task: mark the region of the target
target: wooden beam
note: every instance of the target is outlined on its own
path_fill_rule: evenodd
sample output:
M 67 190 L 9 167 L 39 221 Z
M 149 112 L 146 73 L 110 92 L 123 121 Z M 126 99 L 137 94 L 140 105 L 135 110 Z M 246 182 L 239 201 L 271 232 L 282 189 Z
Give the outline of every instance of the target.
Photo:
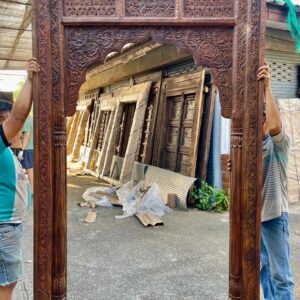
M 12 61 L 23 62 L 27 62 L 27 59 L 22 59 L 14 58 L 4 57 L 0 57 L 0 60 Z
M 219 27 L 217 26 L 226 27 L 232 27 L 236 25 L 237 22 L 235 17 L 221 18 L 184 18 L 180 19 L 163 17 L 149 18 L 145 17 L 145 18 L 119 17 L 63 17 L 61 22 L 65 25 L 77 26 L 86 25 L 108 26 L 111 25 L 124 25 L 129 26 L 144 25 L 159 26 L 163 25 L 170 26 L 201 26 L 210 26 Z
M 16 4 L 20 5 L 31 6 L 31 1 L 26 2 L 28 3 L 19 2 L 21 1 L 11 0 L 1 0 L 1 2 L 5 2 L 11 4 Z
M 21 29 L 17 28 L 10 27 L 4 26 L 0 26 L 0 29 L 9 30 L 15 31 L 19 31 Z M 27 30 L 23 30 L 23 32 L 32 32 L 32 30 L 26 29 Z

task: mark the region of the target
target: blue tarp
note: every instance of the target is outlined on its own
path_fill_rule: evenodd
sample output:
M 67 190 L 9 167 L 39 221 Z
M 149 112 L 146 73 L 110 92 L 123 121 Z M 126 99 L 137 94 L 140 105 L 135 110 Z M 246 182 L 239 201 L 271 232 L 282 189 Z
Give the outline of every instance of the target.
M 219 94 L 217 93 L 215 101 L 215 105 L 213 121 L 211 141 L 209 158 L 207 170 L 207 183 L 217 189 L 222 189 L 222 180 L 221 157 L 221 108 L 219 98 Z

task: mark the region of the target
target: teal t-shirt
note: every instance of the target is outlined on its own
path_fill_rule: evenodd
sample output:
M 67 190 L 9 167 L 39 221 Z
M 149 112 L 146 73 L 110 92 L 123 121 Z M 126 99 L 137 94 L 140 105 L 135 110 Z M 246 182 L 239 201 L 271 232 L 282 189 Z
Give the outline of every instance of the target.
M 31 198 L 31 193 L 30 186 L 29 182 L 24 173 L 21 165 L 16 156 L 12 152 L 6 139 L 3 130 L 2 125 L 0 125 L 0 223 L 20 223 L 23 221 L 24 217 L 30 206 Z
M 28 132 L 30 133 L 30 138 L 26 147 L 25 150 L 33 150 L 34 148 L 34 139 L 33 124 L 33 120 L 32 116 L 28 116 L 24 125 L 22 129 L 22 131 L 23 133 Z

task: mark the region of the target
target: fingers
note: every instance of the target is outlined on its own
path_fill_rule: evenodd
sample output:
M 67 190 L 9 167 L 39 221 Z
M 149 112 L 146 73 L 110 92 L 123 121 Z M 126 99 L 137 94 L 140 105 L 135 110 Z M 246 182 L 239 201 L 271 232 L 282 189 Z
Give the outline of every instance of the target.
M 260 73 L 257 77 L 257 79 L 258 81 L 264 79 L 265 80 L 266 79 L 270 79 L 270 78 L 269 74 L 264 73 Z
M 259 72 L 263 70 L 271 71 L 270 70 L 270 69 L 269 65 L 265 65 L 259 68 Z
M 28 65 L 28 67 L 36 66 L 36 67 L 40 68 L 39 64 L 35 61 L 29 61 L 27 65 Z
M 257 80 L 266 79 L 270 79 L 270 74 L 269 67 L 265 66 L 263 68 L 262 66 L 259 70 L 259 72 L 257 76 Z
M 38 73 L 40 71 L 40 67 L 38 63 L 37 62 L 36 58 L 32 58 L 28 60 L 27 66 L 27 70 L 30 74 L 31 72 Z

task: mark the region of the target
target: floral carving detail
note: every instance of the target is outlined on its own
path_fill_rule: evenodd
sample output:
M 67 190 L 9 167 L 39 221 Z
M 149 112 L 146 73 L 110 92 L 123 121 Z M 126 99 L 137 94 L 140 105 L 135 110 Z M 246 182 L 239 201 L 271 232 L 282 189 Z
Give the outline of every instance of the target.
M 233 17 L 234 15 L 234 1 L 232 0 L 218 0 L 220 1 L 212 0 L 184 0 L 184 13 L 186 17 Z
M 261 212 L 260 214 L 261 204 L 261 186 L 262 184 L 261 171 L 262 153 L 262 141 L 260 138 L 262 130 L 262 98 L 259 100 L 259 96 L 258 84 L 256 80 L 256 76 L 259 66 L 258 56 L 263 49 L 259 47 L 261 42 L 260 39 L 264 37 L 265 24 L 260 22 L 260 14 L 264 12 L 265 3 L 258 1 L 251 1 L 249 12 L 249 25 L 251 29 L 248 39 L 249 39 L 247 63 L 246 67 L 248 74 L 247 96 L 245 102 L 247 109 L 244 115 L 244 136 L 247 143 L 247 147 L 245 147 L 245 158 L 248 162 L 245 169 L 247 176 L 244 183 L 245 192 L 244 193 L 245 212 L 244 216 L 245 220 L 244 228 L 244 241 L 247 246 L 243 246 L 245 250 L 244 257 L 243 271 L 248 274 L 253 278 L 259 273 L 259 267 L 260 257 L 258 252 L 260 240 Z M 247 299 L 259 299 L 259 280 L 253 280 L 247 283 Z M 263 16 L 262 20 L 266 19 Z
M 102 1 L 94 0 L 66 0 L 64 1 L 65 5 L 65 9 L 66 15 L 71 16 L 112 16 L 116 15 L 115 0 L 100 0 Z
M 131 42 L 139 43 L 147 41 L 151 38 L 160 43 L 169 44 L 173 44 L 184 51 L 194 56 L 196 62 L 200 65 L 206 66 L 211 69 L 215 82 L 219 88 L 221 94 L 222 106 L 226 116 L 231 110 L 232 65 L 233 29 L 209 28 L 210 27 L 188 29 L 180 27 L 146 27 L 142 26 L 133 28 L 115 27 L 97 27 L 93 26 L 88 28 L 69 28 L 66 33 L 67 39 L 67 43 L 66 54 L 68 58 L 67 72 L 68 96 L 68 113 L 74 112 L 78 96 L 79 89 L 84 80 L 84 76 L 87 69 L 93 65 L 103 63 L 107 54 L 114 51 L 119 52 L 126 43 Z
M 174 17 L 175 15 L 175 0 L 166 0 L 162 1 L 160 0 L 127 0 L 126 3 L 126 16 L 136 17 L 140 16 L 153 17 Z

